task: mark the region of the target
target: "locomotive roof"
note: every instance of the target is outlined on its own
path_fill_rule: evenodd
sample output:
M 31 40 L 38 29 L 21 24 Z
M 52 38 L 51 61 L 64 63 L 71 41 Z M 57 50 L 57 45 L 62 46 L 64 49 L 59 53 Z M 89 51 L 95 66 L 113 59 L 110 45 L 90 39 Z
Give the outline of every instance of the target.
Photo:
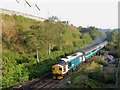
M 63 61 L 67 62 L 79 56 L 83 55 L 83 53 L 82 52 L 78 52 L 76 53 L 75 53 L 66 57 L 67 58 L 61 58 L 61 60 L 65 60 Z

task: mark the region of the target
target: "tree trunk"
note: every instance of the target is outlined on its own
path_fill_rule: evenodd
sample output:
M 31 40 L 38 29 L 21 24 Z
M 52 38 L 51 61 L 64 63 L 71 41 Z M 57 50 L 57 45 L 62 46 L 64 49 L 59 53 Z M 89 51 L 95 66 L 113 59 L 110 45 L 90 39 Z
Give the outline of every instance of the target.
M 51 42 L 49 45 L 49 54 L 50 56 L 51 48 Z
M 62 45 L 60 48 L 60 49 L 62 53 Z
M 39 63 L 38 51 L 38 47 L 37 50 L 37 63 Z

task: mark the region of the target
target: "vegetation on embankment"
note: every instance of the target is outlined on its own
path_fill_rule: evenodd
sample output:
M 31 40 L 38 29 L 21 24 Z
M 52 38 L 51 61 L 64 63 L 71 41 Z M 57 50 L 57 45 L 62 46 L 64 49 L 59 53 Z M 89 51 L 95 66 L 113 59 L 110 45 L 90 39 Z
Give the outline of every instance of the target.
M 120 58 L 120 53 L 119 55 L 120 51 L 120 35 L 118 31 L 116 30 L 112 30 L 114 31 L 107 31 L 106 33 L 106 37 L 108 38 L 106 38 L 108 42 L 108 46 L 107 44 L 106 49 L 107 50 L 111 53 L 108 53 L 112 55 L 116 58 Z
M 120 67 L 119 65 L 118 74 L 118 87 L 120 90 Z
M 116 67 L 114 67 L 119 65 L 118 64 L 120 56 L 120 43 L 119 39 L 120 41 L 120 36 L 117 30 L 112 30 L 114 31 L 107 31 L 106 34 L 107 39 L 108 43 L 107 47 L 106 45 L 105 48 L 105 49 L 109 51 L 109 54 L 113 55 L 115 57 L 115 66 L 110 65 L 108 65 L 108 63 L 100 57 L 94 57 L 93 59 L 94 63 L 93 61 L 92 63 L 87 65 L 83 65 L 79 70 L 71 75 L 69 80 L 71 81 L 71 84 L 64 83 L 61 85 L 64 85 L 59 87 L 74 88 L 113 88 L 115 87 L 115 83 L 116 77 L 115 79 L 116 71 Z M 120 88 L 119 86 L 120 82 L 120 74 L 118 74 L 118 87 Z M 101 71 L 99 65 L 103 64 L 101 65 L 103 65 L 103 71 Z M 102 56 L 105 52 L 106 51 L 101 51 L 100 53 Z M 119 70 L 120 72 L 120 69 Z
M 113 69 L 116 69 L 108 65 L 108 62 L 106 66 L 105 64 L 106 64 L 106 61 L 105 60 L 101 60 L 103 59 L 99 56 L 96 57 L 95 56 L 92 60 L 92 62 L 86 65 L 81 66 L 78 70 L 69 76 L 71 78 L 68 81 L 70 82 L 71 80 L 71 84 L 69 84 L 66 82 L 65 82 L 60 86 L 58 87 L 60 88 L 64 87 L 65 88 L 101 88 L 105 87 L 103 88 L 112 87 L 110 88 L 114 87 L 115 83 L 115 70 Z M 105 65 L 105 66 L 103 66 L 103 70 L 101 72 L 100 66 L 101 68 L 101 65 Z M 99 62 L 97 60 L 98 58 Z M 98 63 L 101 62 L 103 63 Z
M 83 33 L 79 31 L 77 27 L 73 26 L 69 26 L 69 25 L 58 22 L 57 23 L 47 20 L 45 22 L 37 21 L 32 19 L 26 18 L 22 16 L 18 16 L 2 15 L 3 24 L 2 27 L 2 86 L 3 88 L 7 88 L 12 86 L 38 77 L 51 70 L 52 65 L 55 64 L 56 61 L 62 57 L 64 57 L 67 55 L 72 54 L 69 52 L 73 52 L 81 48 L 89 45 L 94 44 L 94 38 L 99 36 L 99 33 L 97 28 L 93 27 L 92 28 L 97 31 L 95 33 L 92 31 L 91 27 L 88 28 L 88 33 L 87 31 Z M 37 61 L 37 49 L 38 50 L 39 64 Z M 91 33 L 95 34 L 90 35 L 89 30 L 90 29 L 91 29 Z

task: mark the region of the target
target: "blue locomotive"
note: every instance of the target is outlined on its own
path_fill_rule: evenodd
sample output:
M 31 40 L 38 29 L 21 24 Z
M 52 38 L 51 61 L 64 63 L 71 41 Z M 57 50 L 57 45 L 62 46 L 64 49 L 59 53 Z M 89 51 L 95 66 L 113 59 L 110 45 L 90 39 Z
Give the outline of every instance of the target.
M 89 61 L 92 56 L 96 55 L 96 53 L 100 51 L 100 50 L 104 48 L 104 46 L 109 42 L 105 41 L 104 42 L 91 48 L 87 50 L 83 50 L 82 52 L 77 52 L 71 55 L 66 57 L 67 58 L 62 58 L 59 60 L 58 60 L 56 64 L 52 66 L 53 79 L 62 79 L 64 75 L 65 75 L 72 71 L 77 67 L 81 65 L 85 62 Z

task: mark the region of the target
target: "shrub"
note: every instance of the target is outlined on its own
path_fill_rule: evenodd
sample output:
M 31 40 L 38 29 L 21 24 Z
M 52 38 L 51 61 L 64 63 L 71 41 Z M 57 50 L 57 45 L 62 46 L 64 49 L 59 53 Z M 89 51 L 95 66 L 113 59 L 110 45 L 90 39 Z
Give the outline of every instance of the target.
M 99 52 L 101 53 L 99 54 L 104 55 L 105 51 L 103 50 Z
M 88 73 L 89 78 L 97 80 L 103 82 L 105 79 L 103 72 L 99 71 L 101 70 L 95 70 L 97 71 Z
M 50 51 L 56 51 L 60 50 L 60 47 L 58 46 L 54 46 L 52 50 Z
M 28 69 L 24 67 L 24 64 L 21 64 L 13 66 L 9 67 L 6 67 L 7 71 L 7 72 L 6 76 L 5 74 L 3 74 L 2 79 L 2 87 L 4 88 L 12 86 L 19 82 L 19 83 L 24 82 L 27 80 L 29 80 L 29 78 L 28 73 L 29 75 Z
M 16 28 L 19 32 L 20 30 L 20 32 L 25 30 L 24 25 L 21 23 L 16 23 Z
M 97 81 L 93 79 L 89 79 L 87 82 L 83 82 L 82 85 L 83 88 L 96 88 L 97 86 Z
M 95 62 L 104 66 L 107 66 L 108 64 L 108 62 L 104 60 L 103 61 L 101 57 L 96 57 L 92 59 L 95 61 Z
M 104 81 L 106 83 L 115 83 L 115 77 L 107 76 Z

